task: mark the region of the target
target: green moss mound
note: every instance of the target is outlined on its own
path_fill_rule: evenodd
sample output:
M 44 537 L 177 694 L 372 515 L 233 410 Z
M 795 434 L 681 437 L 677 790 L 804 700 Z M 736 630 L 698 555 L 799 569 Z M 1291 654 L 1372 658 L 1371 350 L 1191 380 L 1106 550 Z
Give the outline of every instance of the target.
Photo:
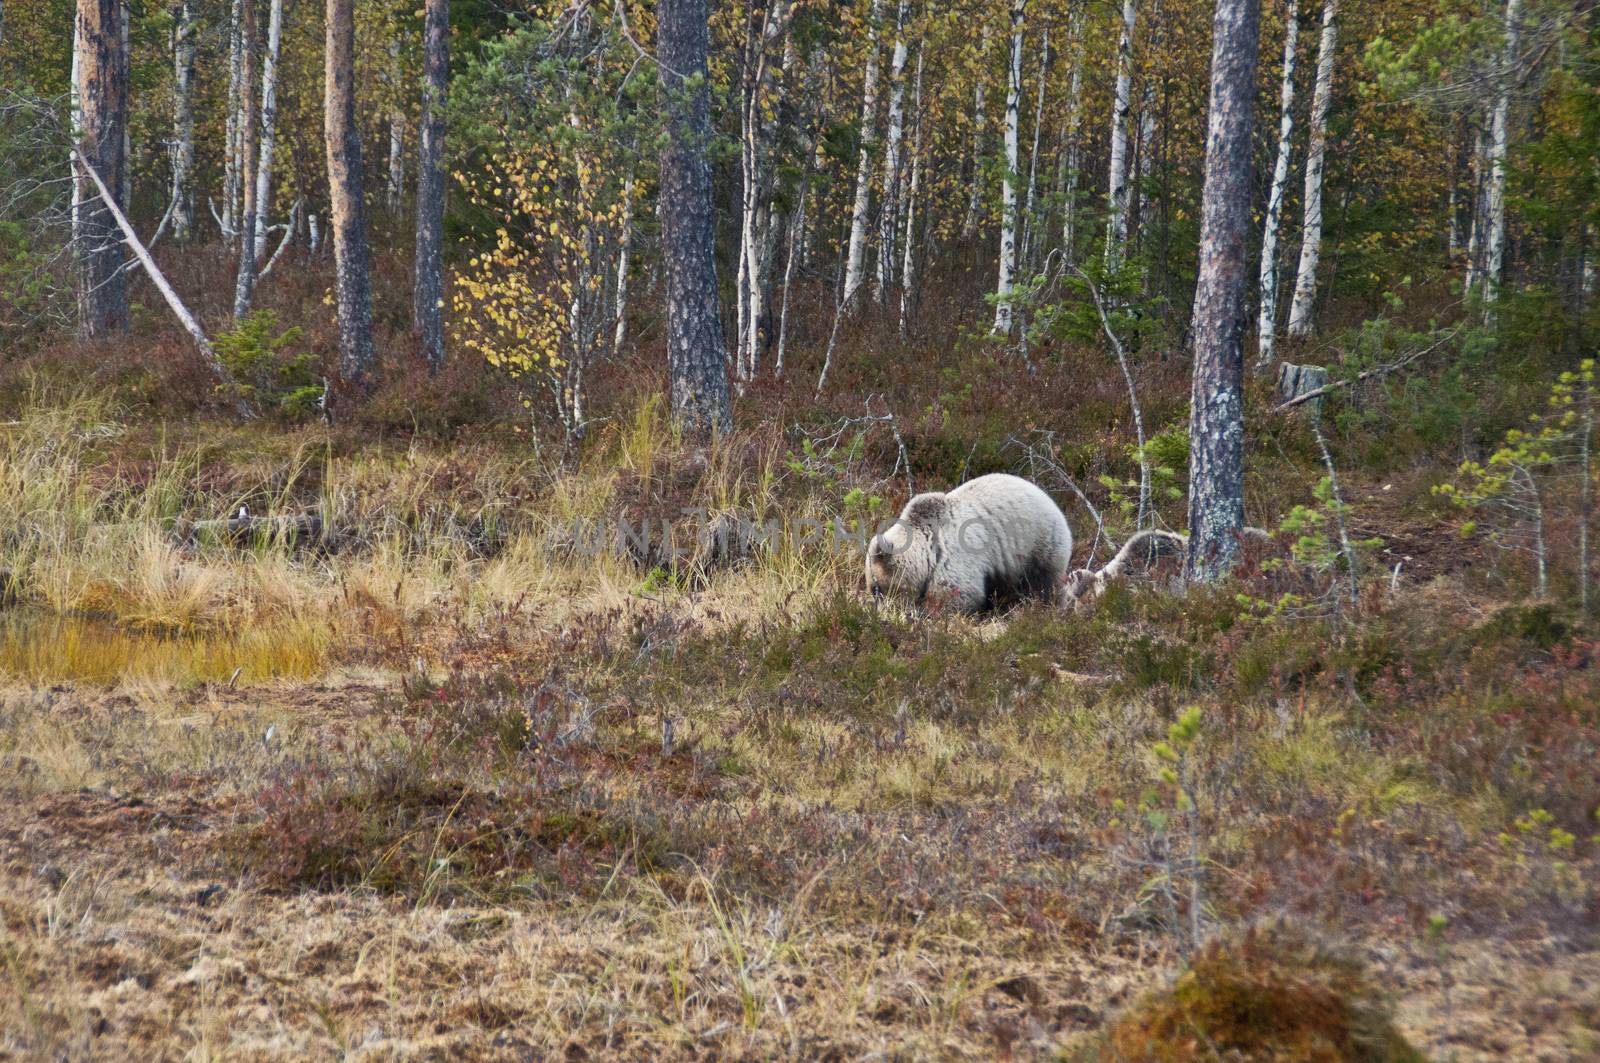
M 1394 1025 L 1388 999 L 1355 958 L 1329 947 L 1289 924 L 1258 926 L 1241 934 L 1210 943 L 1172 985 L 1146 996 L 1115 1022 L 1093 1043 L 1069 1058 L 1085 1061 L 1135 1060 L 1165 1063 L 1225 1060 L 1271 1061 L 1275 1063 L 1422 1063 L 1426 1058 L 1406 1042 Z

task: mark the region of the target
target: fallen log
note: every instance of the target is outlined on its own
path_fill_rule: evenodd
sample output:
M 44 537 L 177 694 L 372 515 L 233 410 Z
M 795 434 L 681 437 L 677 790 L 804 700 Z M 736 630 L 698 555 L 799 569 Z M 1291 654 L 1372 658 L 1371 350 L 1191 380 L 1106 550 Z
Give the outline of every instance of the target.
M 222 544 L 240 546 L 256 543 L 280 543 L 294 547 L 326 544 L 329 539 L 321 514 L 316 512 L 274 516 L 254 516 L 241 506 L 240 512 L 231 517 L 188 522 L 176 529 L 176 537 L 182 545 L 193 547 L 208 544 Z

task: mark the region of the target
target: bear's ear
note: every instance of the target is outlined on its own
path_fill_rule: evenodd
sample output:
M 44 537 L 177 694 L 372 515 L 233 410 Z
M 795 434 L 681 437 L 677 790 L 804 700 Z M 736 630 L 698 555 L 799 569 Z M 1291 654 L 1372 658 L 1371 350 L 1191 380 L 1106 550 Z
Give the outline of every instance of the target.
M 906 521 L 918 527 L 934 527 L 945 517 L 948 507 L 946 495 L 937 493 L 930 493 L 917 496 L 908 503 L 903 516 Z

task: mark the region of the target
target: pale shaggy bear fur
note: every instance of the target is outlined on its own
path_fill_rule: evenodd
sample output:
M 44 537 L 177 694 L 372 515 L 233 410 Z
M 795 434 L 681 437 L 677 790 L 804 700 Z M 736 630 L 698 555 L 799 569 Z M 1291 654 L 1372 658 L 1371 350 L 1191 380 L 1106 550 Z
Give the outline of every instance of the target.
M 873 596 L 890 594 L 927 607 L 955 609 L 969 613 L 987 612 L 1031 597 L 1055 602 L 1071 560 L 1073 538 L 1065 516 L 1048 494 L 1031 482 L 1004 473 L 979 476 L 948 493 L 925 493 L 911 499 L 894 525 L 872 539 L 866 557 L 866 579 Z

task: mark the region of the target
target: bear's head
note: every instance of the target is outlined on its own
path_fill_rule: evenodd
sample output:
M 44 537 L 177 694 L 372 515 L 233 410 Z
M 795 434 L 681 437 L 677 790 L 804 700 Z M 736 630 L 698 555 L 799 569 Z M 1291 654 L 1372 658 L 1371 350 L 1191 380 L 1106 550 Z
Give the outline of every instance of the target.
M 939 561 L 941 524 L 947 516 L 948 508 L 944 494 L 926 494 L 915 497 L 891 526 L 874 537 L 868 547 L 866 557 L 866 580 L 868 589 L 874 598 L 890 595 L 919 601 L 925 596 Z

